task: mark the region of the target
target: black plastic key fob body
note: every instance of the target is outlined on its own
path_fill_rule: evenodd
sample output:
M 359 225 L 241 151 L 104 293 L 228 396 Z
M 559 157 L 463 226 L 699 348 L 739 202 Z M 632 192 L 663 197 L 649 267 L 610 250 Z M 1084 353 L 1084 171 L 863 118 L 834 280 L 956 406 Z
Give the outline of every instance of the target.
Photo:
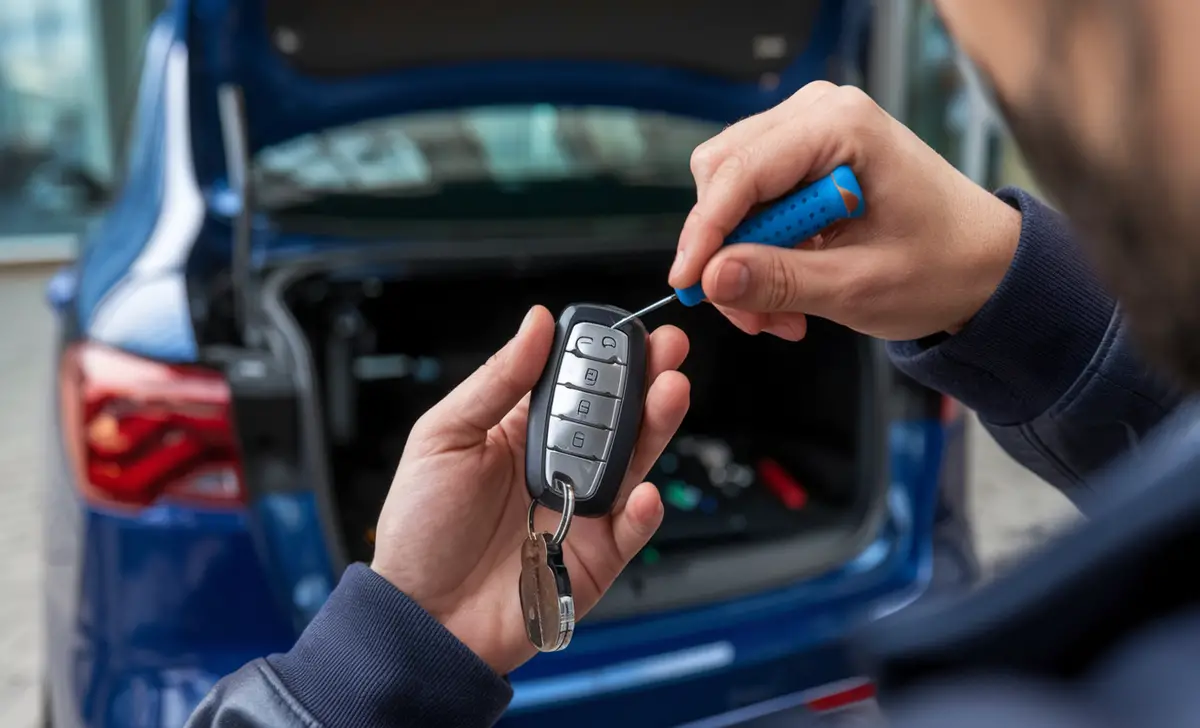
M 526 481 L 530 496 L 545 507 L 562 512 L 562 492 L 556 481 L 569 481 L 576 495 L 575 514 L 595 518 L 609 514 L 616 503 L 639 434 L 647 386 L 648 332 L 637 318 L 615 330 L 610 326 L 630 314 L 616 307 L 591 304 L 572 304 L 558 318 L 554 346 L 545 369 L 532 392 L 527 426 Z

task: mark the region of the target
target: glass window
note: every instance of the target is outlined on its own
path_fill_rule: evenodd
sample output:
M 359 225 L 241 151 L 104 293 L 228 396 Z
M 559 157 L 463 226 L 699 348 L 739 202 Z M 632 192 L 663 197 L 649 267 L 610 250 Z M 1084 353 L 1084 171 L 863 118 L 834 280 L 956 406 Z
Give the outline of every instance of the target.
M 24 2 L 0 2 L 0 237 L 81 232 L 96 205 L 104 199 L 111 171 L 105 88 L 93 15 L 93 0 L 28 0 Z
M 694 186 L 689 164 L 693 148 L 722 130 L 721 125 L 672 115 L 608 107 L 565 107 L 534 105 L 473 108 L 410 114 L 327 130 L 262 150 L 254 161 L 258 205 L 268 210 L 339 210 L 338 201 L 354 200 L 356 214 L 364 213 L 364 201 L 382 201 L 399 217 L 411 216 L 413 206 L 401 204 L 402 200 L 460 199 L 462 215 L 471 215 L 473 207 L 513 206 L 514 214 L 546 215 L 564 212 L 564 197 L 593 198 L 590 204 L 566 204 L 580 214 L 620 211 L 637 194 L 644 201 L 658 190 L 666 207 L 688 209 L 694 202 Z

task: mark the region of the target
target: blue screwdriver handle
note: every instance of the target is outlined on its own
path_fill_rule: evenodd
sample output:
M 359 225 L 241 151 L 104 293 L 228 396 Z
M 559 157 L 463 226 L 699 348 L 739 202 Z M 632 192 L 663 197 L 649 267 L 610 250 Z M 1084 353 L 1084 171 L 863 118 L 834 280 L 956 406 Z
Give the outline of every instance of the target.
M 723 245 L 742 242 L 749 242 L 781 247 L 793 247 L 819 233 L 834 222 L 861 217 L 865 213 L 866 205 L 858 180 L 847 165 L 836 167 L 830 174 L 778 201 L 765 210 L 745 220 L 724 240 Z M 700 282 L 686 289 L 675 289 L 678 300 L 686 306 L 694 306 L 707 299 Z

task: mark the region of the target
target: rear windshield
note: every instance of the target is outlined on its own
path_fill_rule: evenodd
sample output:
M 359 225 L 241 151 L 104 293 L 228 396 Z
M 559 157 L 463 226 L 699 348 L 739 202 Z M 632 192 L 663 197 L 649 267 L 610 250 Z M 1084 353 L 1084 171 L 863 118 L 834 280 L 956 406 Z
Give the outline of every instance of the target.
M 329 129 L 262 150 L 254 161 L 258 206 L 269 211 L 312 215 L 429 218 L 557 216 L 685 211 L 696 201 L 688 162 L 695 147 L 722 130 L 720 124 L 661 113 L 609 107 L 565 107 L 529 105 L 415 113 Z

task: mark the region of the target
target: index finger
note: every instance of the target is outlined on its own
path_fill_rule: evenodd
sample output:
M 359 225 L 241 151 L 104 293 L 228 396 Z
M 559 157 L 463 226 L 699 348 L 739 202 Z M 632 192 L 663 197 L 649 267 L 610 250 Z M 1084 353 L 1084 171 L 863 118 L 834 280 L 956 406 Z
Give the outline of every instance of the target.
M 857 109 L 853 103 L 833 102 L 856 92 L 842 89 L 823 90 L 819 95 L 814 93 L 802 103 L 777 108 L 784 119 L 748 138 L 735 125 L 705 144 L 713 146 L 696 152 L 707 156 L 706 164 L 713 170 L 704 180 L 698 179 L 698 199 L 681 232 L 676 259 L 668 278 L 670 286 L 684 288 L 698 281 L 707 262 L 756 204 L 772 201 L 791 191 L 802 181 L 830 171 L 838 164 L 846 161 L 846 144 L 838 118 Z

